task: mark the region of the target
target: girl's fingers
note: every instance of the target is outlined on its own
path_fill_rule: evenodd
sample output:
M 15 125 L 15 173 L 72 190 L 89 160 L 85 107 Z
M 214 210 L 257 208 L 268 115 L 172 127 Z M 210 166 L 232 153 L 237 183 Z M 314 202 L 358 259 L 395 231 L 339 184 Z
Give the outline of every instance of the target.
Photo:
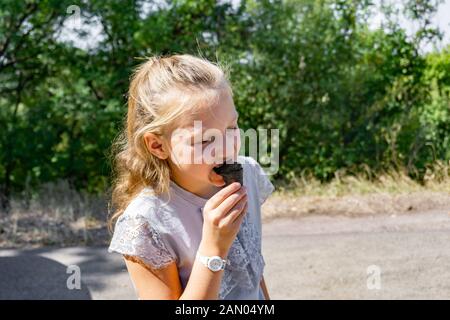
M 227 225 L 233 225 L 235 220 L 242 214 L 242 212 L 246 210 L 248 202 L 246 198 L 241 198 L 239 202 L 232 208 L 223 220 L 224 224 Z
M 228 215 L 228 214 L 238 202 L 242 199 L 246 199 L 247 197 L 246 191 L 245 191 L 244 187 L 238 191 L 231 195 L 222 202 L 216 209 L 216 210 L 220 212 L 220 217 L 224 217 Z
M 238 215 L 234 221 L 232 222 L 233 226 L 234 227 L 239 228 L 240 225 L 245 217 L 246 213 L 247 215 L 248 204 L 247 202 L 244 208 Z
M 207 203 L 208 209 L 214 209 L 216 208 L 226 199 L 233 193 L 240 189 L 241 185 L 237 182 L 235 182 L 231 184 L 224 188 L 219 191 L 209 199 Z

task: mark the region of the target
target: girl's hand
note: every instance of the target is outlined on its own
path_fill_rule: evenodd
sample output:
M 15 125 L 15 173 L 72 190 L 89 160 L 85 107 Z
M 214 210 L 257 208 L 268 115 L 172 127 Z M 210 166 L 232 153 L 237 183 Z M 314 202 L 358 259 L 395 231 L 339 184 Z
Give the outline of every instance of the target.
M 199 250 L 203 255 L 217 255 L 225 257 L 237 234 L 248 207 L 247 198 L 247 192 L 245 186 L 240 186 L 239 182 L 235 182 L 222 189 L 207 201 L 203 209 L 204 224 L 203 225 L 202 238 Z

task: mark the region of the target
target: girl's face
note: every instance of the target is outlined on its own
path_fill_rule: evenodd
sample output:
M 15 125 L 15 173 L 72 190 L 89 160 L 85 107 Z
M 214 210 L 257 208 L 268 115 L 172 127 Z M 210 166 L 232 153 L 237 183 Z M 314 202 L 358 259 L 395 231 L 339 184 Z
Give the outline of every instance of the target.
M 192 192 L 208 197 L 212 189 L 224 186 L 223 178 L 214 172 L 213 168 L 227 161 L 236 160 L 240 149 L 240 131 L 238 125 L 238 114 L 235 108 L 230 92 L 227 90 L 221 90 L 218 102 L 212 106 L 201 107 L 196 115 L 191 115 L 191 119 L 188 119 L 187 125 L 176 129 L 171 133 L 170 140 L 170 153 L 169 162 L 172 174 L 172 179 L 183 187 Z

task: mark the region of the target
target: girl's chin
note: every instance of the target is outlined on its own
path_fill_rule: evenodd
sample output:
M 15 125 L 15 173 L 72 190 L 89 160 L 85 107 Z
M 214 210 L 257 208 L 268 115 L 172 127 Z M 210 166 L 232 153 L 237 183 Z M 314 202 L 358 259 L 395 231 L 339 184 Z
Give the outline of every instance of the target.
M 209 179 L 210 183 L 217 187 L 222 187 L 226 184 L 222 176 L 218 175 L 214 170 L 211 170 L 209 177 Z

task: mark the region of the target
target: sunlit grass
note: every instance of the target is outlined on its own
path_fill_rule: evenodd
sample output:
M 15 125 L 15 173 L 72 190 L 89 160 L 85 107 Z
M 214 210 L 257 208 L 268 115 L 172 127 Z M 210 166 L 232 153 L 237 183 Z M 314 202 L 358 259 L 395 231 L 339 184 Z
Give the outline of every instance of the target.
M 0 247 L 12 246 L 69 245 L 92 245 L 105 244 L 109 236 L 106 230 L 107 200 L 107 195 L 90 195 L 84 192 L 80 192 L 69 186 L 68 181 L 60 180 L 54 183 L 43 184 L 37 191 L 25 190 L 11 199 L 11 212 L 0 212 Z
M 450 161 L 446 163 L 439 161 L 432 165 L 427 169 L 422 182 L 412 179 L 408 174 L 406 168 L 395 170 L 391 169 L 377 174 L 373 172 L 369 167 L 365 166 L 363 171 L 353 173 L 343 170 L 336 172 L 334 177 L 329 183 L 323 183 L 311 175 L 304 174 L 299 176 L 295 176 L 290 183 L 282 183 L 277 184 L 278 195 L 295 196 L 323 196 L 336 197 L 348 195 L 359 195 L 379 193 L 399 194 L 425 191 L 430 192 L 446 192 L 450 193 Z

